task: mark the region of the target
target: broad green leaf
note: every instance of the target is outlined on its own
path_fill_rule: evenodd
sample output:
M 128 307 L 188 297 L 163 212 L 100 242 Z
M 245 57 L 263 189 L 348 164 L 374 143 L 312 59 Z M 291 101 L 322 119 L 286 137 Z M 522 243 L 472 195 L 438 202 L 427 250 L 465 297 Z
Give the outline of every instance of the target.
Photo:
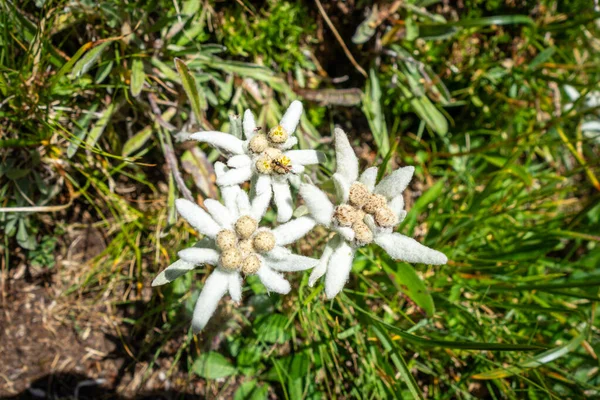
M 210 352 L 201 354 L 194 362 L 192 367 L 192 371 L 201 377 L 208 379 L 217 379 L 237 374 L 236 373 L 236 368 L 224 356 L 217 352 L 212 351 Z
M 146 76 L 144 70 L 144 64 L 142 60 L 137 58 L 132 61 L 130 84 L 130 91 L 133 97 L 137 97 L 142 91 Z
M 256 331 L 258 339 L 268 343 L 285 343 L 291 336 L 289 327 L 287 327 L 288 323 L 288 319 L 284 316 L 280 314 L 272 314 L 258 321 Z
M 413 267 L 407 263 L 401 262 L 396 263 L 394 267 L 385 262 L 381 262 L 386 272 L 393 275 L 400 291 L 404 293 L 420 307 L 425 311 L 428 316 L 433 316 L 435 313 L 435 307 L 434 302 L 426 286 L 416 273 Z
M 197 121 L 203 121 L 203 114 L 202 112 L 203 108 L 200 99 L 199 90 L 198 86 L 194 77 L 189 70 L 186 64 L 182 60 L 175 58 L 175 64 L 185 91 L 190 102 Z M 206 106 L 203 107 L 206 109 Z
M 130 155 L 138 150 L 143 147 L 143 146 L 152 136 L 153 131 L 151 126 L 147 126 L 126 141 L 123 147 L 122 154 L 125 157 Z
M 88 131 L 87 129 L 97 108 L 98 108 L 98 103 L 94 103 L 87 113 L 83 113 L 82 117 L 78 120 L 76 124 L 77 128 L 74 133 L 74 138 L 71 140 L 67 149 L 67 158 L 71 159 L 77 151 L 80 145 L 85 138 Z
M 78 78 L 87 72 L 94 64 L 106 48 L 110 43 L 109 40 L 94 47 L 85 54 L 74 66 L 69 77 L 72 79 Z

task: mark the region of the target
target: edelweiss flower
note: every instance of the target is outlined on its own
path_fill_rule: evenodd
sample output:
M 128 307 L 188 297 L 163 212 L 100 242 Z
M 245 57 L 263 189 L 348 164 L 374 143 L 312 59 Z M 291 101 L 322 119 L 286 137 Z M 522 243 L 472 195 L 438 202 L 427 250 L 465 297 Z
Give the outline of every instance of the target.
M 176 204 L 178 212 L 193 227 L 206 237 L 195 246 L 178 252 L 180 259 L 161 272 L 153 281 L 152 286 L 158 286 L 172 281 L 198 265 L 207 264 L 217 266 L 206 281 L 195 307 L 192 323 L 195 332 L 203 329 L 215 310 L 220 299 L 228 292 L 235 302 L 240 302 L 242 295 L 242 280 L 241 273 L 248 275 L 256 274 L 269 291 L 286 294 L 290 291 L 290 284 L 277 271 L 299 271 L 309 269 L 317 264 L 319 260 L 293 254 L 284 246 L 296 241 L 303 236 L 315 226 L 315 221 L 306 215 L 272 229 L 258 226 L 266 210 L 260 198 L 256 198 L 251 203 L 246 193 L 238 186 L 222 187 L 222 195 L 225 205 L 215 200 L 208 199 L 204 202 L 207 212 L 197 205 L 185 199 L 177 199 Z M 227 167 L 220 162 L 214 166 L 218 177 L 227 173 Z
M 190 139 L 207 143 L 231 155 L 227 163 L 232 169 L 222 176 L 217 178 L 217 185 L 222 186 L 237 185 L 252 179 L 254 190 L 258 196 L 266 195 L 263 199 L 268 205 L 273 195 L 277 212 L 277 222 L 286 222 L 292 217 L 293 203 L 288 180 L 292 174 L 303 173 L 305 165 L 317 164 L 325 159 L 321 153 L 314 150 L 288 150 L 297 144 L 298 139 L 293 135 L 299 122 L 303 110 L 302 103 L 294 101 L 289 107 L 278 125 L 266 133 L 261 133 L 250 110 L 245 111 L 243 121 L 243 128 L 245 140 L 241 140 L 230 134 L 215 131 L 197 132 L 191 135 Z
M 357 248 L 374 242 L 383 248 L 392 258 L 413 263 L 442 264 L 447 263 L 447 257 L 442 253 L 422 245 L 412 238 L 393 232 L 393 228 L 401 222 L 406 215 L 402 193 L 410 181 L 414 172 L 414 167 L 404 167 L 393 172 L 376 185 L 377 167 L 367 168 L 358 178 L 358 160 L 344 132 L 340 128 L 335 128 L 335 147 L 337 162 L 337 170 L 333 177 L 336 187 L 340 204 L 336 206 L 330 202 L 326 194 L 312 184 L 303 184 L 300 188 L 300 193 L 313 217 L 317 222 L 333 230 L 337 233 L 326 245 L 318 266 L 314 269 L 309 279 L 310 287 L 326 272 L 325 289 L 327 298 L 333 298 L 340 292 L 348 279 Z

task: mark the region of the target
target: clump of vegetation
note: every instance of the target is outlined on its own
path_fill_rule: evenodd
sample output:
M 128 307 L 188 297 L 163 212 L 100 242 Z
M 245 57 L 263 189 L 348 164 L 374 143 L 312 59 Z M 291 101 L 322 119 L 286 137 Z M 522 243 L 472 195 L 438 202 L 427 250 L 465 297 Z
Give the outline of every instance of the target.
M 37 305 L 58 304 L 49 315 L 85 339 L 88 332 L 106 332 L 126 357 L 118 376 L 136 376 L 134 391 L 151 382 L 163 389 L 165 381 L 147 377 L 160 372 L 182 393 L 239 398 L 391 398 L 591 398 L 599 396 L 597 311 L 600 256 L 599 143 L 588 122 L 598 121 L 598 107 L 588 104 L 600 81 L 597 15 L 588 1 L 489 2 L 469 1 L 462 3 L 428 1 L 377 3 L 377 8 L 358 2 L 290 2 L 267 2 L 253 9 L 247 2 L 108 1 L 97 4 L 90 1 L 0 2 L 0 245 L 2 282 L 9 292 L 1 307 L 10 308 L 12 284 L 28 276 L 50 275 L 55 297 Z M 257 126 L 276 126 L 286 106 L 299 97 L 308 109 L 298 128 L 299 148 L 323 151 L 329 158 L 308 176 L 333 190 L 334 150 L 329 138 L 336 124 L 346 131 L 362 168 L 380 164 L 378 180 L 400 166 L 415 165 L 415 178 L 405 191 L 406 216 L 396 231 L 448 255 L 448 266 L 399 264 L 374 245 L 358 250 L 349 281 L 333 301 L 323 302 L 325 285 L 311 287 L 307 273 L 291 280 L 292 296 L 269 295 L 257 279 L 248 279 L 242 307 L 232 307 L 226 300 L 199 336 L 189 330 L 190 315 L 211 269 L 200 267 L 159 290 L 149 288 L 154 276 L 176 259 L 178 249 L 193 246 L 201 237 L 176 217 L 175 198 L 187 197 L 199 203 L 219 196 L 212 164 L 222 156 L 207 145 L 180 141 L 187 132 L 235 129 L 245 108 L 255 109 Z M 295 253 L 314 258 L 324 249 L 328 232 L 318 227 L 292 247 Z M 94 246 L 95 252 L 76 258 L 76 250 Z M 96 367 L 88 374 L 104 378 Z M 272 210 L 264 218 L 275 222 Z

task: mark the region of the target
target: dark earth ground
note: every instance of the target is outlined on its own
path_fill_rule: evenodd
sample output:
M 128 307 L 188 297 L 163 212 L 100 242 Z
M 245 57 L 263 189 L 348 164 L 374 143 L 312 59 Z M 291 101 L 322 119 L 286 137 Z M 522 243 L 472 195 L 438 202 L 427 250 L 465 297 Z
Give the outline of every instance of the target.
M 9 270 L 2 264 L 0 318 L 0 399 L 30 398 L 35 399 L 77 398 L 81 399 L 124 398 L 148 399 L 197 398 L 193 395 L 206 391 L 201 381 L 190 382 L 188 374 L 176 369 L 166 378 L 173 364 L 173 357 L 163 357 L 151 366 L 148 360 L 135 360 L 135 338 L 121 321 L 129 311 L 110 306 L 89 296 L 65 295 L 72 283 L 77 280 L 86 262 L 102 251 L 104 244 L 99 231 L 87 230 L 73 233 L 67 254 L 57 256 L 56 266 L 52 269 L 32 267 L 24 264 Z M 170 343 L 175 351 L 182 342 L 180 336 Z M 142 296 L 149 297 L 152 291 L 149 287 Z

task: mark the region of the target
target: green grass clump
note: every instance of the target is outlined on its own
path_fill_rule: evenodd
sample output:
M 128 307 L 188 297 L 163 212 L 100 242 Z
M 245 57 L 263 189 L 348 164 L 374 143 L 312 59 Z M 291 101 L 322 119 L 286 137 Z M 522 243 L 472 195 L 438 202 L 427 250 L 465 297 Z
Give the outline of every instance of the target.
M 261 7 L 244 2 L 0 2 L 0 247 L 9 272 L 21 262 L 55 270 L 59 281 L 68 283 L 60 300 L 102 303 L 124 312 L 111 315 L 116 336 L 130 353 L 123 368 L 129 374 L 142 361 L 151 372 L 168 363 L 169 378 L 184 375 L 188 383 L 202 380 L 205 396 L 247 398 L 593 398 L 599 396 L 597 305 L 600 298 L 600 150 L 597 139 L 580 132 L 581 121 L 598 118 L 598 106 L 582 107 L 582 99 L 571 108 L 564 89 L 569 84 L 583 95 L 600 89 L 597 16 L 590 2 L 541 1 L 512 7 L 512 2 L 490 2 L 485 12 L 466 1 L 464 9 L 436 2 L 404 2 L 389 16 L 361 26 L 362 34 L 352 42 L 352 34 L 372 10 L 359 2 L 323 2 L 325 11 L 366 73 L 366 78 L 347 59 L 312 2 L 265 2 Z M 315 88 L 302 93 L 320 102 L 306 101 L 299 146 L 325 151 L 332 160 L 331 127 L 338 124 L 349 133 L 363 166 L 382 165 L 382 173 L 400 165 L 415 165 L 415 177 L 405 196 L 409 212 L 399 231 L 445 253 L 451 261 L 446 267 L 396 263 L 375 246 L 361 249 L 344 292 L 331 302 L 324 301 L 323 287 L 308 288 L 308 274 L 292 274 L 293 290 L 289 296 L 269 295 L 255 279 L 248 279 L 241 306 L 224 301 L 204 333 L 194 337 L 189 330 L 190 312 L 211 267 L 199 268 L 160 290 L 149 290 L 153 275 L 176 259 L 176 252 L 198 241 L 193 231 L 177 218 L 172 202 L 183 195 L 197 200 L 219 196 L 209 164 L 221 156 L 209 147 L 178 141 L 180 131 L 221 129 L 236 127 L 232 115 L 253 109 L 261 126 L 272 126 L 296 95 L 293 88 Z M 69 233 L 98 230 L 105 244 L 93 258 L 79 267 L 79 275 L 61 281 L 62 264 L 53 265 L 52 254 L 69 248 Z M 316 258 L 326 239 L 318 228 L 294 250 Z M 340 106 L 338 89 L 358 88 L 360 105 Z M 330 186 L 332 162 L 308 172 L 311 179 Z M 319 54 L 319 72 L 305 54 Z M 335 80 L 342 64 L 348 81 Z

